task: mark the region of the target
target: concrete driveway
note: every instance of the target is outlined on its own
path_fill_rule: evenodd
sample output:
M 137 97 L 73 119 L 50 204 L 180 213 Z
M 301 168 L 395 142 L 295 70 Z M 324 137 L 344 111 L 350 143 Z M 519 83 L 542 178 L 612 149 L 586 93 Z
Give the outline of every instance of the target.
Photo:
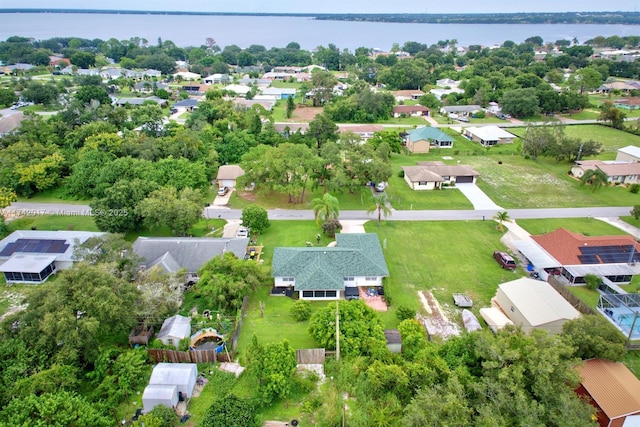
M 502 210 L 503 208 L 495 204 L 476 184 L 472 183 L 456 183 L 456 186 L 463 194 L 473 205 L 475 210 Z

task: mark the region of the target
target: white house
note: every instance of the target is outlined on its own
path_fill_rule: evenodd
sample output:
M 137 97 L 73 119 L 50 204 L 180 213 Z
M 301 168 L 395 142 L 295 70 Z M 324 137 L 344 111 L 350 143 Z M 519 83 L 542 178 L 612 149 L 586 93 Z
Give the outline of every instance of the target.
M 617 150 L 616 162 L 640 162 L 640 147 L 629 145 L 631 146 L 626 146 Z
M 625 161 L 621 162 L 613 161 L 587 160 L 581 160 L 571 167 L 571 174 L 579 180 L 587 170 L 601 170 L 607 177 L 607 182 L 611 184 L 631 184 L 640 183 L 640 162 L 633 162 Z
M 244 175 L 244 170 L 238 165 L 223 165 L 219 167 L 216 179 L 220 188 L 225 187 L 232 188 L 236 188 L 236 183 L 238 178 Z
M 228 75 L 229 74 L 223 74 L 218 73 L 210 75 L 204 78 L 203 79 L 203 83 L 211 85 L 212 84 L 227 84 L 233 81 L 233 77 Z
M 299 299 L 330 300 L 340 299 L 347 294 L 358 295 L 358 287 L 368 287 L 381 286 L 383 277 L 387 277 L 389 273 L 377 234 L 371 233 L 338 233 L 336 237 L 336 247 L 285 247 L 275 248 L 272 263 L 272 274 L 274 278 L 274 287 L 273 294 L 282 294 L 287 288 L 299 292 Z
M 75 261 L 73 254 L 75 246 L 82 244 L 90 238 L 100 236 L 106 233 L 101 233 L 81 231 L 55 231 L 19 230 L 12 233 L 0 242 L 0 270 L 3 274 L 7 283 L 43 283 L 51 274 L 55 274 L 58 270 L 69 269 Z
M 420 162 L 415 166 L 401 166 L 404 173 L 404 179 L 412 190 L 431 190 L 441 188 L 443 184 L 450 185 L 454 185 L 457 183 L 475 183 L 479 173 L 468 166 L 464 165 L 447 165 L 437 160 L 432 162 Z
M 497 126 L 493 125 L 488 126 L 474 127 L 468 127 L 463 129 L 463 135 L 472 141 L 477 142 L 486 147 L 489 146 L 493 146 L 499 144 L 510 144 L 514 142 L 516 136 Z
M 172 346 L 179 347 L 180 341 L 191 336 L 191 318 L 179 315 L 175 315 L 164 320 L 163 324 L 157 335 L 157 337 L 163 344 Z
M 149 381 L 149 385 L 173 386 L 177 387 L 177 391 L 185 398 L 192 397 L 196 384 L 198 373 L 197 364 L 191 363 L 158 363 L 153 370 Z

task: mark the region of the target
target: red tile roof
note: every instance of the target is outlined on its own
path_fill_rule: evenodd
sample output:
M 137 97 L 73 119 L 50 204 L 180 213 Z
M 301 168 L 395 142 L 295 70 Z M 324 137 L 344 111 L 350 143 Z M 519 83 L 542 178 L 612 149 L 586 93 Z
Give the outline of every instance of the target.
M 580 248 L 586 246 L 608 246 L 635 245 L 637 251 L 640 252 L 640 246 L 632 236 L 587 236 L 577 233 L 571 232 L 563 228 L 559 228 L 554 231 L 543 235 L 539 235 L 531 236 L 539 245 L 563 265 L 581 265 L 582 263 L 578 257 L 581 253 Z

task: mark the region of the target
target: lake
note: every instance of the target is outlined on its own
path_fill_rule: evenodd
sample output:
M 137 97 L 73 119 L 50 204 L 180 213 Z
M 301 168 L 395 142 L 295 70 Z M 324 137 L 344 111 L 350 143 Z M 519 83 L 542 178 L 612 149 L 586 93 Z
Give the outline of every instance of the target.
M 532 36 L 541 36 L 547 43 L 561 39 L 572 40 L 576 37 L 580 43 L 598 36 L 608 37 L 613 35 L 626 36 L 640 34 L 640 26 L 611 25 L 541 24 L 421 24 L 335 21 L 315 20 L 302 17 L 258 16 L 139 15 L 121 14 L 10 13 L 1 13 L 0 40 L 14 35 L 30 37 L 40 40 L 56 37 L 71 37 L 125 40 L 134 37 L 146 38 L 152 45 L 161 37 L 163 41 L 170 40 L 179 46 L 201 46 L 210 36 L 222 47 L 234 44 L 242 48 L 257 44 L 267 47 L 285 47 L 290 41 L 298 42 L 303 49 L 311 50 L 320 45 L 326 46 L 331 43 L 342 49 L 353 51 L 360 46 L 389 50 L 394 43 L 403 44 L 407 41 L 414 41 L 430 45 L 446 39 L 456 39 L 459 46 L 478 44 L 486 46 L 501 44 L 507 40 L 519 43 Z

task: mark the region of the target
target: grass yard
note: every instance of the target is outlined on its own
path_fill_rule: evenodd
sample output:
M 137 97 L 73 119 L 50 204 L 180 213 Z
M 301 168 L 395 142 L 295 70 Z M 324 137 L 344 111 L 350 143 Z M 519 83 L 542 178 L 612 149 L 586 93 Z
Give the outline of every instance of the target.
M 63 188 L 58 187 L 56 188 L 40 192 L 39 192 L 28 198 L 24 197 L 18 197 L 18 202 L 41 203 L 52 203 L 75 204 L 89 204 L 91 200 L 77 200 L 69 198 L 65 193 Z
M 66 230 L 89 231 L 99 231 L 92 216 L 75 216 L 53 215 L 43 215 L 41 216 L 35 216 L 23 217 L 12 220 L 8 223 L 9 230 L 12 232 L 16 230 L 28 230 L 34 228 L 40 230 Z
M 307 241 L 311 242 L 316 246 L 326 246 L 333 240 L 321 234 L 321 239 L 318 245 L 315 238 L 316 234 L 322 233 L 320 226 L 316 225 L 315 221 L 310 220 L 306 221 L 300 220 L 284 220 L 282 221 L 270 221 L 271 225 L 263 234 L 259 235 L 257 241 L 259 245 L 264 245 L 264 249 L 261 257 L 265 263 L 270 265 L 273 255 L 274 247 L 303 247 Z
M 520 277 L 522 270 L 511 271 L 503 270 L 492 257 L 493 250 L 506 248 L 499 240 L 502 234 L 496 230 L 495 223 L 491 221 L 439 222 L 395 222 L 385 221 L 379 227 L 373 222 L 366 223 L 366 232 L 376 232 L 382 241 L 386 259 L 390 272 L 390 277 L 385 280 L 385 296 L 391 300 L 390 310 L 382 315 L 385 328 L 397 327 L 398 322 L 394 310 L 399 306 L 405 306 L 419 310 L 420 304 L 416 292 L 422 290 L 431 290 L 446 311 L 453 311 L 452 292 L 465 292 L 474 300 L 474 307 L 488 306 L 499 284 Z
M 544 234 L 553 231 L 558 228 L 562 227 L 570 231 L 588 236 L 621 235 L 626 235 L 625 232 L 603 221 L 586 218 L 550 218 L 546 219 L 520 219 L 516 221 L 519 225 L 533 235 Z
M 636 376 L 636 377 L 640 378 L 640 351 L 628 351 L 623 361 L 624 365 L 632 371 Z
M 597 305 L 599 298 L 600 294 L 596 291 L 588 289 L 586 286 L 568 286 L 569 291 L 579 298 L 586 304 L 590 307 L 594 309 Z

